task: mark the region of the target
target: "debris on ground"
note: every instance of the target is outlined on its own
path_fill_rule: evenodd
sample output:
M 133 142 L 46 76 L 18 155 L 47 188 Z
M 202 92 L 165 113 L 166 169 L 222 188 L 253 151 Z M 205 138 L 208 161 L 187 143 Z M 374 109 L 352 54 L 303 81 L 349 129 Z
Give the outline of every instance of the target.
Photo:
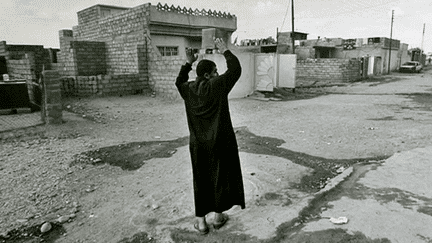
M 337 217 L 339 218 L 330 217 L 329 221 L 333 223 L 334 224 L 344 224 L 348 223 L 348 218 L 344 217 Z

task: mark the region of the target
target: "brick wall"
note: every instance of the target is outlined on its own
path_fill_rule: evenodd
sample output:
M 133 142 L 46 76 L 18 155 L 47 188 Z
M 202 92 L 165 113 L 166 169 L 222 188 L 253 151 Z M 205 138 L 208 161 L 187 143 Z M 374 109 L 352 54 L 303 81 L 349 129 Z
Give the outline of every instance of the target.
M 35 88 L 33 84 L 33 82 L 37 82 L 35 71 L 35 65 L 32 59 L 23 59 L 21 60 L 8 60 L 7 63 L 8 72 L 10 79 L 21 79 L 25 80 L 27 84 L 27 88 L 29 99 L 34 103 L 40 103 L 35 101 Z
M 93 41 L 104 42 L 106 45 L 106 56 L 107 74 L 113 74 L 142 73 L 148 72 L 145 68 L 144 71 L 139 64 L 142 57 L 139 51 L 144 51 L 139 47 L 146 44 L 149 29 L 147 27 L 149 11 L 149 4 L 145 4 L 134 8 L 123 11 L 114 15 L 97 19 L 91 22 L 83 21 L 77 26 L 73 27 L 74 39 L 80 41 Z
M 44 71 L 42 74 L 43 81 L 43 85 L 42 92 L 43 92 L 42 109 L 41 115 L 43 121 L 49 124 L 62 124 L 62 104 L 61 99 L 60 78 L 60 74 L 56 71 Z
M 148 3 L 130 9 L 124 8 L 115 9 L 108 6 L 98 5 L 78 12 L 78 25 L 73 27 L 71 31 L 60 32 L 61 57 L 66 61 L 62 71 L 62 76 L 70 76 L 65 81 L 65 93 L 100 94 L 114 94 L 120 92 L 133 92 L 148 86 L 154 91 L 172 98 L 178 98 L 178 93 L 174 84 L 181 65 L 186 61 L 182 55 L 174 57 L 162 57 L 152 44 L 149 27 L 150 16 L 152 4 Z M 83 43 L 91 41 L 105 43 L 106 53 L 106 75 L 98 75 L 96 79 L 92 78 L 80 78 L 79 57 L 73 47 L 75 41 Z M 193 20 L 200 23 L 198 26 L 212 25 L 228 21 L 230 25 L 223 28 L 235 28 L 237 22 L 232 20 L 235 16 L 226 19 L 218 17 L 216 22 L 206 20 L 212 17 L 194 15 Z M 174 21 L 179 17 L 190 24 L 189 16 L 177 12 L 174 19 L 163 19 L 163 21 Z M 168 13 L 172 10 L 168 9 L 161 12 L 173 17 Z M 123 81 L 123 75 L 129 75 L 134 74 Z M 159 13 L 159 17 L 166 15 Z M 177 31 L 176 27 L 171 30 Z M 202 18 L 206 19 L 203 23 Z M 81 90 L 76 91 L 77 87 Z
M 91 7 L 77 12 L 78 19 L 78 23 L 79 25 L 91 22 L 97 21 L 98 17 L 98 6 L 93 6 Z
M 108 75 L 86 76 L 77 76 L 61 77 L 61 88 L 63 96 L 84 96 L 101 95 L 105 96 L 123 94 L 134 94 L 148 91 L 149 87 L 149 83 L 147 75 L 133 74 L 120 74 L 118 75 Z
M 45 49 L 40 45 L 7 45 L 7 53 L 6 60 L 19 60 L 31 58 L 34 66 L 32 67 L 36 74 L 37 78 L 39 77 L 44 67 L 49 70 L 50 64 L 49 55 L 46 49 Z
M 61 76 L 75 76 L 77 72 L 77 66 L 76 68 L 75 58 L 73 50 L 71 43 L 73 40 L 73 34 L 72 30 L 60 30 L 59 33 L 60 48 L 60 52 L 58 54 L 58 60 L 60 64 L 60 65 L 56 66 L 59 67 L 58 71 Z
M 0 41 L 0 56 L 7 56 L 7 48 L 6 41 Z
M 77 41 L 72 41 L 71 46 L 73 50 L 76 63 L 77 76 L 88 76 L 95 75 L 106 74 L 106 52 L 105 43 L 101 42 Z
M 60 51 L 58 54 L 58 58 L 59 64 L 51 64 L 53 70 L 58 70 L 61 76 L 75 76 L 80 75 L 85 76 L 102 74 L 106 74 L 106 50 L 105 43 L 101 42 L 85 41 L 73 41 L 73 32 L 70 30 L 60 30 Z
M 151 44 L 147 37 L 148 33 L 147 27 L 150 4 L 146 4 L 130 9 L 123 9 L 115 14 L 107 16 L 98 16 L 97 7 L 86 9 L 78 13 L 79 25 L 73 27 L 73 31 L 67 30 L 60 31 L 61 52 L 62 60 L 66 61 L 63 68 L 62 76 L 62 92 L 66 95 L 103 95 L 132 94 L 149 89 L 148 65 L 147 61 L 148 55 L 147 51 Z M 105 75 L 95 75 L 100 71 L 101 66 L 96 63 L 105 62 Z M 95 56 L 102 56 L 102 45 L 104 45 L 105 60 L 97 60 Z M 94 50 L 89 52 L 89 48 Z
M 60 74 L 63 67 L 63 64 L 61 63 L 52 63 L 51 66 L 51 70 L 58 71 Z
M 306 60 L 298 60 L 296 70 L 296 86 L 323 85 L 327 84 L 344 83 L 349 82 L 356 81 L 361 79 L 360 72 L 360 61 L 355 59 L 308 59 Z
M 32 80 L 36 80 L 35 67 L 34 61 L 33 63 L 31 59 L 23 59 L 19 60 L 7 60 L 7 66 L 8 72 L 10 79 L 21 79 Z
M 173 56 L 169 57 L 165 56 L 160 56 L 154 52 L 152 55 L 151 62 L 149 63 L 150 67 L 150 86 L 154 92 L 155 92 L 159 95 L 173 99 L 178 99 L 181 98 L 175 85 L 175 81 L 178 75 L 181 66 L 186 62 L 186 58 L 181 56 Z M 189 72 L 190 77 L 189 78 L 190 80 L 195 79 L 196 75 L 194 71 Z

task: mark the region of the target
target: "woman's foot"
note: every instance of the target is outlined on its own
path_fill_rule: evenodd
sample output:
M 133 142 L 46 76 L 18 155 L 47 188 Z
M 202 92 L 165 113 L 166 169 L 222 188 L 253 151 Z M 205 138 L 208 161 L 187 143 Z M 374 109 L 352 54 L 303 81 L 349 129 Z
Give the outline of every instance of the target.
M 194 224 L 194 228 L 201 234 L 203 235 L 208 233 L 209 232 L 209 228 L 205 220 L 205 217 L 197 217 L 197 223 Z
M 219 229 L 226 224 L 226 223 L 229 219 L 228 215 L 226 214 L 221 213 L 217 213 L 216 212 L 214 221 L 213 225 L 215 229 Z
M 199 223 L 195 223 L 194 226 L 194 228 L 200 233 L 198 234 L 204 235 L 208 233 L 209 233 L 209 227 L 207 226 L 201 228 L 199 227 Z

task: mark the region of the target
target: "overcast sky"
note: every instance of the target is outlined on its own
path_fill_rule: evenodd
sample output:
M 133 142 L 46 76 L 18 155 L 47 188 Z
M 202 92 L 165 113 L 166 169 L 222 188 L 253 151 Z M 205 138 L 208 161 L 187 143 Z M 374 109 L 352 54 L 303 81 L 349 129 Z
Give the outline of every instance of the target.
M 391 21 L 391 11 L 395 9 L 395 14 L 393 26 L 393 38 L 409 44 L 409 48 L 422 47 L 423 25 L 425 24 L 425 31 L 423 45 L 424 52 L 432 52 L 432 0 L 365 0 L 361 1 L 343 0 L 294 0 L 295 14 L 295 30 L 308 33 L 308 39 L 315 39 L 319 36 L 330 38 L 340 37 L 345 39 L 349 38 L 390 37 Z M 0 11 L 0 40 L 4 40 L 9 44 L 35 44 L 55 48 L 59 47 L 58 33 L 59 29 L 70 29 L 77 24 L 77 12 L 88 7 L 98 4 L 133 7 L 149 2 L 154 6 L 160 1 L 125 0 L 2 0 Z M 281 31 L 291 31 L 291 0 L 213 0 L 209 1 L 189 0 L 168 0 L 160 3 L 196 9 L 208 9 L 231 13 L 237 16 L 237 29 L 232 38 L 239 36 L 239 40 L 247 38 L 265 38 L 271 36 L 275 37 L 277 29 Z

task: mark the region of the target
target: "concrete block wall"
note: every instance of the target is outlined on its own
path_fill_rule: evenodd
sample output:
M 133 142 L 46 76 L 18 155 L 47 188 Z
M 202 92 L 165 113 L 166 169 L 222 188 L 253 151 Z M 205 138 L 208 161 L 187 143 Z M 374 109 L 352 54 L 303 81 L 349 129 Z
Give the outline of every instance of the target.
M 7 60 L 7 66 L 8 72 L 10 79 L 21 79 L 32 80 L 36 80 L 35 67 L 34 61 L 33 63 L 31 59 L 23 59 L 19 60 Z
M 0 41 L 0 56 L 7 56 L 7 46 L 6 41 Z
M 185 61 L 184 57 L 160 57 L 157 49 L 152 44 L 149 27 L 151 13 L 156 12 L 153 21 L 171 22 L 175 23 L 178 18 L 182 19 L 182 24 L 205 27 L 215 25 L 221 28 L 236 30 L 236 20 L 235 16 L 215 12 L 205 16 L 191 11 L 173 13 L 171 8 L 160 8 L 154 7 L 149 3 L 132 8 L 116 8 L 111 6 L 97 5 L 78 12 L 78 25 L 73 27 L 71 31 L 66 31 L 60 34 L 60 43 L 65 45 L 60 50 L 64 53 L 63 60 L 67 61 L 62 75 L 75 77 L 80 76 L 77 72 L 81 67 L 77 67 L 77 57 L 71 47 L 71 41 L 77 41 L 82 42 L 89 41 L 105 43 L 106 51 L 106 62 L 107 76 L 115 77 L 118 75 L 133 74 L 139 77 L 139 83 L 131 86 L 132 91 L 145 85 L 149 86 L 152 90 L 174 98 L 179 95 L 174 84 L 180 67 Z M 112 87 L 105 91 L 98 87 L 98 92 L 106 93 L 115 92 L 130 92 L 124 88 L 124 83 L 118 83 L 114 81 L 103 80 L 103 82 L 111 82 L 102 87 L 106 88 L 112 82 Z M 82 82 L 75 79 L 67 82 L 71 83 L 78 82 L 72 87 L 78 87 L 78 83 Z M 178 31 L 175 27 L 170 31 Z M 88 89 L 90 93 L 95 91 Z M 75 66 L 70 65 L 75 62 Z
M 71 46 L 73 50 L 76 62 L 77 75 L 82 76 L 88 76 L 95 75 L 106 74 L 106 52 L 105 43 L 101 42 L 77 41 L 72 41 Z
M 31 72 L 36 74 L 36 78 L 39 78 L 40 74 L 44 68 L 49 70 L 51 66 L 51 61 L 49 57 L 49 49 L 44 49 L 42 45 L 7 45 L 6 41 L 0 41 L 0 56 L 4 56 L 6 60 L 7 66 L 9 65 L 14 70 L 8 70 L 8 74 L 18 76 L 24 72 L 22 69 L 24 64 L 16 61 L 31 59 Z
M 58 60 L 61 65 L 60 64 L 59 74 L 62 76 L 75 76 L 77 73 L 76 61 L 71 43 L 73 40 L 73 31 L 71 30 L 60 30 L 59 33 L 60 48 L 60 52 L 58 54 Z
M 58 73 L 60 74 L 63 67 L 63 64 L 61 63 L 52 63 L 51 66 L 51 70 L 56 71 L 60 72 Z
M 175 82 L 180 70 L 181 65 L 182 65 L 186 62 L 186 58 L 181 56 L 169 56 L 171 57 L 163 56 L 159 56 L 155 53 L 152 53 L 153 57 L 151 58 L 150 67 L 150 74 L 149 72 L 150 80 L 150 86 L 154 92 L 158 95 L 172 99 L 180 99 L 180 96 L 176 87 Z M 193 69 L 189 74 L 189 79 L 191 80 L 195 79 L 196 75 L 195 71 Z
M 147 75 L 133 74 L 121 74 L 117 75 L 108 75 L 86 76 L 76 76 L 60 77 L 62 94 L 65 96 L 91 96 L 96 95 L 105 96 L 123 94 L 134 94 L 144 92 L 149 90 L 149 84 Z
M 148 56 L 149 58 L 148 52 L 149 54 L 149 49 L 148 45 L 149 41 L 146 40 L 146 43 L 144 44 L 137 45 L 137 49 L 138 53 L 137 52 L 138 62 L 138 73 L 145 75 L 148 75 L 149 71 Z
M 28 94 L 30 100 L 33 101 L 35 100 L 33 82 L 36 82 L 35 65 L 33 59 L 31 58 L 32 59 L 12 60 L 8 60 L 7 63 L 8 74 L 10 79 L 20 79 L 24 80 L 27 84 L 27 88 Z
M 75 40 L 86 41 L 92 41 L 99 40 L 99 35 L 98 37 L 99 31 L 99 24 L 98 26 L 99 21 L 95 21 L 97 22 L 92 22 L 81 24 L 77 26 L 73 26 L 72 29 L 74 36 Z
M 356 59 L 307 59 L 305 60 L 298 60 L 296 70 L 296 86 L 322 85 L 329 84 L 344 83 L 349 82 L 356 81 L 361 79 L 360 72 L 360 61 Z
M 139 53 L 140 46 L 145 45 L 148 38 L 148 29 L 147 25 L 149 16 L 149 8 L 150 4 L 145 4 L 134 8 L 120 12 L 114 15 L 109 16 L 91 21 L 84 21 L 73 29 L 74 39 L 78 41 L 93 41 L 104 42 L 106 45 L 107 74 L 117 74 L 142 73 L 146 71 L 141 69 L 139 64 L 141 56 Z
M 144 91 L 149 89 L 148 80 L 147 75 L 133 74 L 120 74 L 118 75 L 103 75 L 99 76 L 102 84 L 100 85 L 101 89 L 103 95 L 128 94 L 133 94 L 140 93 Z
M 50 64 L 49 55 L 46 49 L 45 49 L 40 45 L 7 45 L 7 53 L 6 60 L 13 60 L 32 59 L 32 63 L 34 66 L 32 67 L 36 74 L 37 78 L 39 77 L 44 67 L 49 70 Z
M 98 5 L 87 8 L 78 12 L 77 13 L 78 19 L 78 23 L 79 25 L 91 22 L 97 21 L 98 17 Z
M 60 75 L 58 71 L 42 71 L 43 85 L 43 89 L 42 112 L 42 120 L 49 124 L 62 124 L 62 107 L 61 94 Z

